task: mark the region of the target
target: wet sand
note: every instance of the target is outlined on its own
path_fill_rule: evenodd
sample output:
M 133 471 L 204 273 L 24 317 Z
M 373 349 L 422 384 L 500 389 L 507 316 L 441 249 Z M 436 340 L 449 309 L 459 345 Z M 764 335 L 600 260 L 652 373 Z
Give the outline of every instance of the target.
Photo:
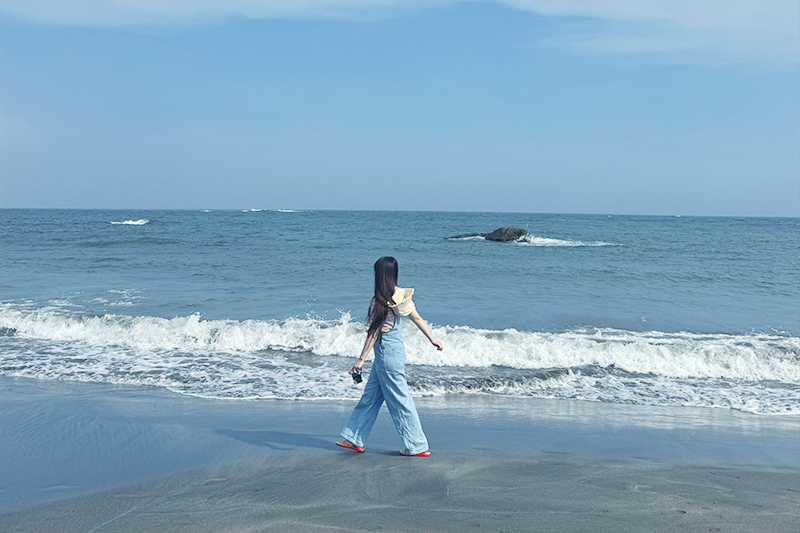
M 332 445 L 353 404 L 348 402 L 224 401 L 182 397 L 159 389 L 2 378 L 0 409 L 0 531 L 702 531 L 795 531 L 800 515 L 800 427 L 796 419 L 757 416 L 719 409 L 654 408 L 549 400 L 473 397 L 419 399 L 417 403 L 434 455 L 427 459 L 398 457 L 399 442 L 386 412 L 381 413 L 365 455 L 339 449 Z

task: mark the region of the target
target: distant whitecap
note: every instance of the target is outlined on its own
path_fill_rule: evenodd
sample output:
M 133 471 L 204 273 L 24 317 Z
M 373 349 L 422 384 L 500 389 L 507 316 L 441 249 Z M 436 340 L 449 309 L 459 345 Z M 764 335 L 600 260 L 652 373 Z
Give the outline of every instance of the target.
M 470 236 L 453 238 L 448 239 L 450 240 L 465 241 L 483 241 L 487 240 L 482 236 L 478 235 L 474 235 Z
M 618 244 L 600 241 L 589 242 L 570 240 L 565 240 L 542 237 L 530 234 L 528 234 L 514 241 L 515 244 L 525 246 L 552 247 L 591 247 L 614 246 L 622 246 Z
M 113 221 L 110 222 L 110 224 L 115 225 L 144 225 L 146 224 L 150 221 L 146 219 L 140 219 L 138 220 Z
M 515 241 L 511 241 L 515 244 L 523 246 L 550 247 L 590 247 L 613 246 L 623 246 L 620 244 L 599 241 L 589 242 L 578 241 L 549 238 L 529 234 L 521 237 Z M 486 241 L 485 237 L 480 235 L 471 235 L 457 238 L 451 238 L 448 240 L 467 241 Z

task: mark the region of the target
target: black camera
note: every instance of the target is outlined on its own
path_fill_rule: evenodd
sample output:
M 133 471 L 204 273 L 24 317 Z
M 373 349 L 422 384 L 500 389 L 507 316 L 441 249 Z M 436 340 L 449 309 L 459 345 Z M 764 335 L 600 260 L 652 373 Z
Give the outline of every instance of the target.
M 362 381 L 361 369 L 354 369 L 352 376 L 354 383 L 357 384 L 361 383 Z

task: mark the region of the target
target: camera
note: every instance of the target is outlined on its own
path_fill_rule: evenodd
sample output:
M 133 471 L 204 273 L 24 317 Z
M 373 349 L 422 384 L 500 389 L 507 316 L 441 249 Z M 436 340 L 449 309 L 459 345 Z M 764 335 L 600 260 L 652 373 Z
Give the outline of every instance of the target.
M 352 377 L 355 384 L 358 384 L 362 382 L 362 380 L 361 369 L 355 369 L 353 373 L 352 372 Z

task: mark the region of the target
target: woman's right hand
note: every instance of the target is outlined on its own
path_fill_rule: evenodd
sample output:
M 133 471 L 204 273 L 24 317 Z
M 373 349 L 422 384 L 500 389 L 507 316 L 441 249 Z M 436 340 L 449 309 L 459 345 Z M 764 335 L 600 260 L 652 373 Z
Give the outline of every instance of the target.
M 443 345 L 440 341 L 433 339 L 431 339 L 431 343 L 435 346 L 436 346 L 437 350 L 442 351 L 443 349 Z
M 350 369 L 348 372 L 350 374 L 359 373 L 363 367 L 364 361 L 359 359 Z

